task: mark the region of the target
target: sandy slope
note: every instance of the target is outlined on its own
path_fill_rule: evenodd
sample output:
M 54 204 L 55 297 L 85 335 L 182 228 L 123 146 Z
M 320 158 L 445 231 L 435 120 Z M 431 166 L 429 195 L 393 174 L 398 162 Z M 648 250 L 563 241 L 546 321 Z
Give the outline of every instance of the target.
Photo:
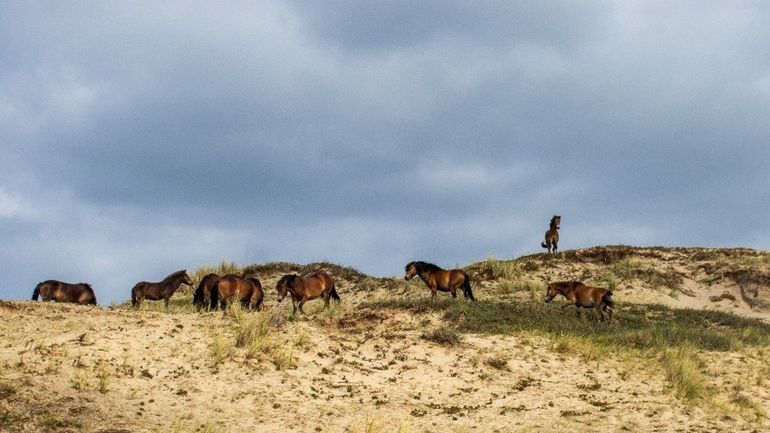
M 234 349 L 232 357 L 213 369 L 210 353 L 211 333 L 226 326 L 229 319 L 216 312 L 200 316 L 194 313 L 167 314 L 99 309 L 25 303 L 2 304 L 2 410 L 15 420 L 4 427 L 10 431 L 37 431 L 48 425 L 51 431 L 137 432 L 146 431 L 398 431 L 554 431 L 579 425 L 583 431 L 758 431 L 770 424 L 710 413 L 682 402 L 668 392 L 661 373 L 634 366 L 621 356 L 587 362 L 582 357 L 558 353 L 549 340 L 530 336 L 496 337 L 467 336 L 458 347 L 447 348 L 421 339 L 414 319 L 403 315 L 349 315 L 347 321 L 336 322 L 322 313 L 288 325 L 279 340 L 296 355 L 298 368 L 280 370 L 268 359 L 247 359 L 242 350 Z M 741 364 L 720 366 L 715 383 L 737 378 L 742 364 L 763 362 L 760 354 L 740 354 Z M 750 387 L 751 394 L 769 410 L 770 398 L 766 389 Z M 505 360 L 504 370 L 486 364 L 492 357 Z M 107 378 L 101 393 L 99 376 Z M 436 321 L 437 316 L 418 319 Z
M 268 339 L 273 352 L 260 352 L 251 357 L 246 349 L 231 347 L 234 341 L 233 318 L 216 313 L 138 311 L 25 302 L 0 302 L 0 431 L 17 432 L 57 431 L 114 433 L 123 432 L 441 432 L 670 431 L 770 431 L 770 387 L 767 380 L 769 351 L 749 348 L 735 353 L 700 353 L 710 385 L 725 395 L 746 396 L 755 409 L 732 412 L 736 406 L 688 403 L 675 396 L 661 369 L 637 362 L 622 352 L 595 358 L 568 350 L 546 337 L 527 334 L 504 336 L 465 335 L 459 344 L 446 347 L 421 337 L 426 329 L 434 329 L 444 320 L 438 311 L 412 315 L 402 311 L 359 309 L 361 299 L 428 295 L 416 285 L 406 285 L 403 293 L 384 286 L 357 292 L 354 284 L 341 284 L 342 307 L 328 312 L 308 303 L 311 315 L 287 322 L 290 305 L 277 306 L 269 289 L 267 312 L 247 314 L 249 321 L 260 316 L 270 317 L 275 330 Z M 217 364 L 211 350 L 218 341 L 228 354 Z M 479 283 L 478 296 L 491 296 L 491 286 Z M 566 267 L 532 272 L 569 272 Z

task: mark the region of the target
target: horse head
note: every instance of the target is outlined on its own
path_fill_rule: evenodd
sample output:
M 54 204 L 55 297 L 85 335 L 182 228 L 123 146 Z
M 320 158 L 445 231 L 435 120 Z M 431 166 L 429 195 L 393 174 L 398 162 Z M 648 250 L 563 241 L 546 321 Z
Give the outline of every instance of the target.
M 294 289 L 295 281 L 300 278 L 297 274 L 287 274 L 282 277 L 276 284 L 277 295 L 278 295 L 277 299 L 279 303 L 283 300 L 288 293 L 290 289 Z
M 560 293 L 557 289 L 555 284 L 551 283 L 549 283 L 547 287 L 547 291 L 545 301 L 546 303 L 550 303 L 554 298 L 556 296 Z
M 560 229 L 560 222 L 561 216 L 555 215 L 552 217 L 551 224 L 551 225 L 557 229 L 557 230 Z
M 418 262 L 412 262 L 408 263 L 405 267 L 405 280 L 410 280 L 415 276 L 418 274 Z
M 185 269 L 183 272 L 181 281 L 185 284 L 191 286 L 193 285 L 193 282 L 190 277 L 187 273 Z

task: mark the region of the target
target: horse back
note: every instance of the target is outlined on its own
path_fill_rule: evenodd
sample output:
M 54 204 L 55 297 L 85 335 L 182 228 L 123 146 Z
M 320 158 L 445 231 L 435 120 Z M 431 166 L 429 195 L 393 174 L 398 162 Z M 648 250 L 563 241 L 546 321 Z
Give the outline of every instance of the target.
M 332 288 L 334 284 L 332 277 L 327 273 L 323 271 L 318 271 L 302 278 L 304 295 L 310 299 L 313 299 L 318 297 Z
M 611 293 L 608 289 L 597 287 L 588 286 L 580 282 L 574 289 L 576 296 L 580 299 L 588 300 L 589 299 L 598 302 L 608 293 L 611 295 Z
M 250 299 L 255 291 L 258 290 L 261 292 L 261 283 L 258 288 L 252 281 L 233 274 L 222 276 L 215 284 L 217 295 L 220 301 L 224 301 L 236 295 L 238 300 L 243 300 Z
M 235 275 L 229 274 L 219 278 L 219 279 L 214 286 L 216 289 L 216 293 L 220 301 L 228 299 L 233 295 L 238 288 L 238 281 L 239 277 Z
M 88 284 L 84 283 L 75 284 L 61 283 L 61 289 L 67 300 L 69 302 L 81 304 L 96 304 L 95 295 L 92 288 Z
M 468 277 L 466 272 L 462 270 L 458 269 L 454 269 L 446 272 L 448 273 L 447 278 L 448 286 L 456 287 L 464 283 Z

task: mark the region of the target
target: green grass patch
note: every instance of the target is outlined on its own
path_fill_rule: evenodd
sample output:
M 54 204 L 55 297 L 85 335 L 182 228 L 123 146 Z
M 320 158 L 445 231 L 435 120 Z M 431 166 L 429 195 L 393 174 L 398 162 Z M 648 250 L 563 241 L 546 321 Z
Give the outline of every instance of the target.
M 456 324 L 456 331 L 463 333 L 498 334 L 508 335 L 526 332 L 534 332 L 559 339 L 570 338 L 605 347 L 623 347 L 644 350 L 687 346 L 706 351 L 729 351 L 744 346 L 770 346 L 770 325 L 755 319 L 744 318 L 730 313 L 703 310 L 675 309 L 659 305 L 638 305 L 632 304 L 616 310 L 613 323 L 609 325 L 594 319 L 592 309 L 583 309 L 581 318 L 576 317 L 573 307 L 563 311 L 558 303 L 554 304 L 532 301 L 510 303 L 497 301 L 459 302 L 455 300 L 394 299 L 365 303 L 365 307 L 375 309 L 396 309 L 419 313 L 431 311 L 444 311 L 444 318 Z

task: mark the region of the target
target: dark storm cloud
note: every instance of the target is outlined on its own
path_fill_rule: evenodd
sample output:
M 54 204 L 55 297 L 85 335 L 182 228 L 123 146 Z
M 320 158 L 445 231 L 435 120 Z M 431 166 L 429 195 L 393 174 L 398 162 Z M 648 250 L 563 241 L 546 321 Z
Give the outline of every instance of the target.
M 256 3 L 11 3 L 0 5 L 0 134 L 5 165 L 0 174 L 0 218 L 7 247 L 0 255 L 3 269 L 14 269 L 2 296 L 22 297 L 40 278 L 88 279 L 107 293 L 101 299 L 122 300 L 133 281 L 163 277 L 173 269 L 220 261 L 333 260 L 376 274 L 397 274 L 406 260 L 427 259 L 447 265 L 536 251 L 551 214 L 562 214 L 564 248 L 609 243 L 767 247 L 770 237 L 762 216 L 768 212 L 770 108 L 769 8 L 742 3 L 562 2 L 272 2 Z

